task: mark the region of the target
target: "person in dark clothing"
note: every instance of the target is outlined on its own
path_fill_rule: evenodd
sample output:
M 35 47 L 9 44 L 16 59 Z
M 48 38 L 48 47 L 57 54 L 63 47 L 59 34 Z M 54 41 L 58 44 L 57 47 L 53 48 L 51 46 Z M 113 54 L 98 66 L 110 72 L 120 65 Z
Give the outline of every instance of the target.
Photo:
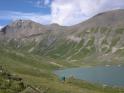
M 64 83 L 66 78 L 65 77 L 65 76 L 62 76 L 61 79 Z

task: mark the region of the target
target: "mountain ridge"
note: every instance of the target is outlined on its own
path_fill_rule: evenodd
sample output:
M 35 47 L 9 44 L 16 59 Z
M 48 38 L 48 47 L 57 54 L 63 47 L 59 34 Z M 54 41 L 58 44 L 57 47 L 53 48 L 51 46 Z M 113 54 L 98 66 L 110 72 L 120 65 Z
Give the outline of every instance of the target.
M 56 24 L 48 25 L 43 25 L 27 20 L 29 21 L 20 20 L 13 23 L 12 24 L 5 27 L 1 30 L 0 35 L 1 40 L 5 40 L 4 45 L 10 45 L 16 49 L 22 49 L 27 52 L 34 53 L 47 56 L 58 59 L 62 59 L 68 62 L 79 62 L 87 64 L 89 63 L 92 64 L 96 63 L 101 64 L 109 63 L 110 64 L 118 64 L 116 63 L 118 60 L 118 63 L 123 63 L 124 41 L 124 26 L 124 10 L 112 10 L 114 11 L 105 12 L 101 14 L 99 14 L 84 22 L 76 25 L 67 27 L 65 26 L 60 26 Z
M 72 26 L 61 26 L 55 23 L 47 25 L 45 25 L 38 23 L 35 22 L 30 20 L 17 20 L 6 26 L 1 29 L 1 31 L 5 33 L 5 31 L 2 31 L 6 29 L 6 33 L 7 31 L 8 33 L 7 28 L 10 27 L 10 30 L 12 29 L 13 30 L 12 32 L 18 32 L 16 31 L 20 29 L 19 26 L 21 27 L 22 25 L 23 29 L 21 30 L 26 30 L 25 29 L 26 27 L 28 28 L 30 27 L 29 31 L 30 30 L 34 28 L 32 28 L 32 26 L 37 26 L 34 29 L 34 31 L 36 29 L 35 33 L 41 33 L 43 31 L 49 30 L 53 29 L 51 30 L 57 29 L 58 31 L 58 27 L 60 29 L 69 30 L 82 28 L 80 29 L 84 30 L 90 28 L 105 27 L 113 28 L 118 27 L 123 28 L 124 22 L 123 24 L 124 20 L 124 17 L 121 15 L 124 15 L 124 9 L 117 9 L 119 10 L 114 10 L 100 13 L 83 22 L 80 23 Z M 28 30 L 29 29 L 26 29 L 27 32 Z M 17 26 L 17 28 L 14 28 L 15 27 Z M 23 31 L 24 34 L 25 31 Z M 31 32 L 32 31 L 28 32 L 31 33 Z M 32 35 L 34 32 L 31 34 Z M 38 29 L 39 27 L 39 31 Z M 9 31 L 10 32 L 12 31 Z M 12 28 L 13 27 L 13 29 Z

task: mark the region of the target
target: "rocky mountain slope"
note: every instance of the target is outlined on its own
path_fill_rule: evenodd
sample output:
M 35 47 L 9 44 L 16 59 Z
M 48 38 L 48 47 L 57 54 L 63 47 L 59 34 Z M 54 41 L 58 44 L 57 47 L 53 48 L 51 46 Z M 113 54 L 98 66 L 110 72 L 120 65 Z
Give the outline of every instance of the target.
M 123 9 L 121 10 L 115 10 L 102 13 L 99 14 L 84 22 L 70 27 L 60 26 L 56 24 L 46 25 L 42 25 L 29 20 L 18 20 L 6 26 L 0 31 L 0 35 L 1 45 L 2 46 L 6 47 L 7 46 L 11 47 L 15 49 L 26 51 L 31 53 L 35 53 L 41 55 L 43 55 L 58 59 L 64 60 L 68 62 L 73 62 L 71 63 L 79 62 L 83 64 L 107 64 L 116 64 L 123 63 L 124 57 L 123 59 L 124 53 L 124 11 Z M 4 44 L 3 42 L 4 39 Z
M 96 15 L 90 19 L 86 21 L 76 25 L 78 27 L 80 27 L 82 25 L 84 29 L 89 28 L 93 28 L 91 27 L 95 28 L 94 27 L 96 28 L 97 27 L 101 27 L 116 28 L 123 27 L 124 23 L 124 19 L 123 14 L 124 16 L 124 10 L 123 9 L 119 9 L 119 10 L 108 11 L 106 12 L 100 13 Z

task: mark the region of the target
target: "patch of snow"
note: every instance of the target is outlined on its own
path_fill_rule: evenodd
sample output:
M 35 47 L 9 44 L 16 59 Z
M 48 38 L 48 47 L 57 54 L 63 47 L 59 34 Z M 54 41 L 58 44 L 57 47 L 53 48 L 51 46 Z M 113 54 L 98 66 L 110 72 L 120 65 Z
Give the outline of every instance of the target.
M 27 51 L 29 52 L 29 53 L 33 51 L 34 49 L 34 47 L 33 47 Z
M 113 47 L 112 49 L 112 53 L 115 53 L 118 49 L 119 48 Z
M 0 70 L 0 73 L 4 72 L 2 71 L 4 70 Z
M 78 43 L 82 40 L 80 39 L 82 38 L 74 36 L 72 35 L 73 36 L 68 36 L 67 39 L 70 40 L 71 40 Z
M 112 53 L 114 53 L 118 50 L 120 49 L 120 50 L 124 49 L 124 47 L 119 48 L 113 47 L 112 49 Z
M 80 49 L 77 49 L 79 50 L 67 58 L 67 61 L 71 59 L 73 55 L 74 56 L 78 54 L 79 53 L 80 53 L 83 48 L 82 46 Z
M 40 40 L 40 38 L 35 38 L 35 42 L 39 42 Z
M 91 46 L 86 47 L 89 51 L 91 48 Z
M 85 40 L 84 45 L 85 47 L 87 44 L 91 39 L 87 37 L 88 38 L 84 38 L 84 42 Z
M 78 55 L 76 54 L 80 53 L 83 48 L 82 46 L 77 52 L 72 55 Z
M 92 31 L 90 30 L 85 31 L 88 33 L 89 33 Z
M 59 63 L 51 62 L 50 61 L 51 64 L 56 66 L 63 67 L 63 65 L 57 64 Z
M 122 48 L 118 48 L 120 49 L 124 49 L 124 47 L 120 47 Z

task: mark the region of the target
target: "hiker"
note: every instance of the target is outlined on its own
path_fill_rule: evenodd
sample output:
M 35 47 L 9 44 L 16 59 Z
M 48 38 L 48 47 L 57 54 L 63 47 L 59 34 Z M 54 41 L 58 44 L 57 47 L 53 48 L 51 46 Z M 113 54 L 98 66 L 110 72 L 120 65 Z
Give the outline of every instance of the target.
M 65 82 L 65 78 L 66 79 L 64 75 L 62 78 L 61 76 L 61 80 L 64 82 Z

